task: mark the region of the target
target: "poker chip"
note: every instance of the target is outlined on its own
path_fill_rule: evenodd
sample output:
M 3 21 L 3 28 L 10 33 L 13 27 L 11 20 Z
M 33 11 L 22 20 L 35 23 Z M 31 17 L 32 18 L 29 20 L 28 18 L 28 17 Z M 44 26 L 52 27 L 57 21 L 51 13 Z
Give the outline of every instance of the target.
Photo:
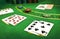
M 28 13 L 32 11 L 30 10 L 32 9 L 28 8 L 23 11 L 26 13 Z

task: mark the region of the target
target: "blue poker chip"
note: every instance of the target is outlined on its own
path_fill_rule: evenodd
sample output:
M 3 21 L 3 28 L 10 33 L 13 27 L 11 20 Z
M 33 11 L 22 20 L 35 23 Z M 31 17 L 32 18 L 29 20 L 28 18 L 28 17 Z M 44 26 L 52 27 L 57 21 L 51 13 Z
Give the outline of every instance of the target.
M 24 7 L 22 6 L 18 6 L 19 9 L 22 9 Z

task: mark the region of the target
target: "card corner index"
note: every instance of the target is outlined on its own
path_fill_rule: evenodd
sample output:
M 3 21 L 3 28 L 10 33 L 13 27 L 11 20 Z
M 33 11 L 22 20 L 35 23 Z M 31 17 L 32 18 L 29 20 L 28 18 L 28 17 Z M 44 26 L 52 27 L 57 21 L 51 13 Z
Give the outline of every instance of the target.
M 3 19 L 2 20 L 3 22 L 9 25 L 10 24 Z

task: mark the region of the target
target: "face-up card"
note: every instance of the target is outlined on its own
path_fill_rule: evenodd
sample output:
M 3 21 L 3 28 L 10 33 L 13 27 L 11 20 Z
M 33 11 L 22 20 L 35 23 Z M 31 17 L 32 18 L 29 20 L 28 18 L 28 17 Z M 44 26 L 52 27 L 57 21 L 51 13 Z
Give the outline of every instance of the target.
M 0 11 L 0 15 L 1 15 L 14 12 L 13 9 L 9 8 L 1 10 Z
M 34 28 L 37 26 L 39 26 L 39 21 L 36 20 L 32 22 L 29 26 L 24 29 L 24 31 L 26 31 L 33 34 L 38 35 L 40 35 L 38 33 L 34 32 Z
M 52 4 L 46 4 L 46 9 L 52 9 L 54 5 Z
M 26 17 L 19 15 L 15 14 L 13 15 L 8 17 L 4 19 L 1 20 L 8 24 L 14 25 L 14 26 L 21 22 L 22 21 L 26 19 Z
M 37 6 L 36 9 L 46 10 L 44 9 L 46 8 L 45 4 L 41 4 Z

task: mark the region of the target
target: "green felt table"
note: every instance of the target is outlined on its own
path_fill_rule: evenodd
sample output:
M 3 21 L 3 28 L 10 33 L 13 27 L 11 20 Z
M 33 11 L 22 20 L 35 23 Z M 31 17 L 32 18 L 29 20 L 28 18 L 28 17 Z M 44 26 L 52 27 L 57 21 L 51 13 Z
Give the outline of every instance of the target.
M 1 10 L 2 9 L 7 8 L 11 8 L 15 11 L 13 13 L 2 15 L 0 17 L 0 39 L 60 39 L 60 20 L 51 19 L 41 18 L 28 15 L 25 14 L 17 10 L 16 7 L 18 5 L 5 4 L 7 5 L 2 6 Z M 33 34 L 31 34 L 23 30 L 33 21 L 35 20 L 38 20 L 43 21 L 41 20 L 50 22 L 54 23 L 54 25 L 49 34 L 47 34 L 49 35 L 45 37 L 37 36 Z M 27 17 L 25 20 L 15 26 L 8 24 L 10 25 L 5 24 L 2 20 L 2 19 L 12 15 L 14 14 L 17 14 L 22 15 Z M 36 11 L 41 12 L 48 14 L 60 14 L 60 7 L 59 9 L 60 6 L 58 5 L 56 5 L 52 8 L 54 9 L 48 10 L 37 10 L 35 9 L 38 4 L 39 6 L 39 3 L 33 3 L 31 4 L 23 4 L 23 6 L 27 8 L 31 8 L 31 9 Z

